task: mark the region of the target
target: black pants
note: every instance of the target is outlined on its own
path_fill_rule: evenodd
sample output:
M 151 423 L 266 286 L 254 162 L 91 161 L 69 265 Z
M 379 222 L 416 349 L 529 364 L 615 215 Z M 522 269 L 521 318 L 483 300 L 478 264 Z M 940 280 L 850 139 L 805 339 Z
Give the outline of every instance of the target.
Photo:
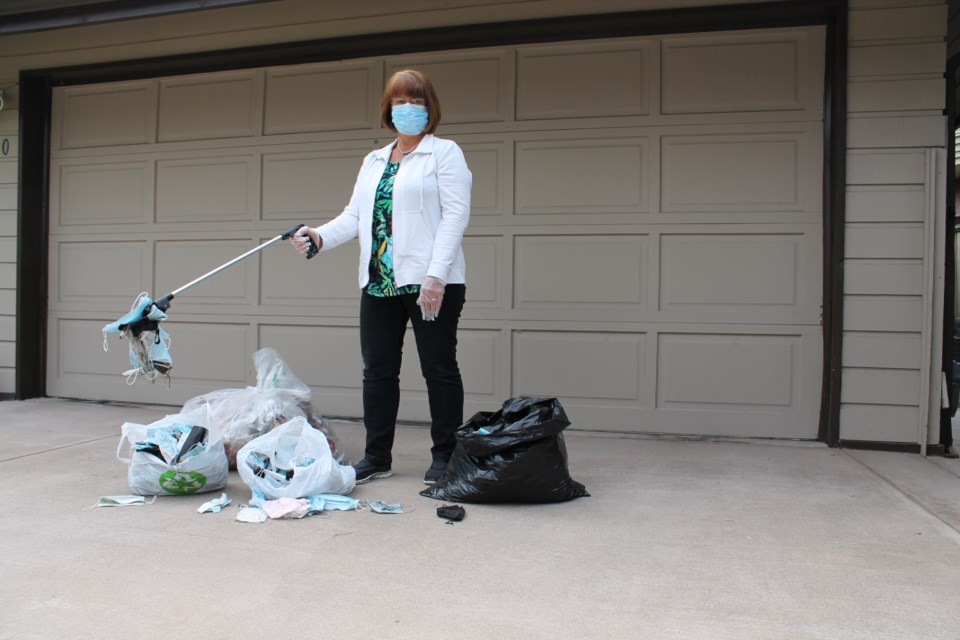
M 465 299 L 465 284 L 448 284 L 445 289 L 439 316 L 433 321 L 425 322 L 416 303 L 418 293 L 389 297 L 378 297 L 362 292 L 360 308 L 360 333 L 363 364 L 363 403 L 366 438 L 365 458 L 375 464 L 390 466 L 400 397 L 399 386 L 403 342 L 408 320 L 412 323 L 421 365 L 421 371 L 426 382 L 431 417 L 432 455 L 434 460 L 448 460 L 455 445 L 455 431 L 463 422 L 464 391 L 456 356 L 458 323 Z

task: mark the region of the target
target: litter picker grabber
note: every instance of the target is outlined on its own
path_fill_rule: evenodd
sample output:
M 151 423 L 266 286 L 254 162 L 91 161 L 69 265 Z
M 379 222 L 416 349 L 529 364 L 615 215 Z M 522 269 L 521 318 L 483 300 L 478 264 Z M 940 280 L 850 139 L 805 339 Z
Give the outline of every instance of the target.
M 179 294 L 271 245 L 279 241 L 291 238 L 304 224 L 299 224 L 156 300 L 152 300 L 146 292 L 140 294 L 127 314 L 103 328 L 104 340 L 104 350 L 107 350 L 107 333 L 119 333 L 121 338 L 128 338 L 130 345 L 130 361 L 134 368 L 124 373 L 128 384 L 133 384 L 140 374 L 153 382 L 160 374 L 169 378 L 172 367 L 172 359 L 169 352 L 170 339 L 169 334 L 158 324 L 167 318 L 166 312 L 169 308 L 172 300 Z M 310 259 L 318 253 L 318 249 L 311 239 L 307 236 L 310 246 L 305 258 Z

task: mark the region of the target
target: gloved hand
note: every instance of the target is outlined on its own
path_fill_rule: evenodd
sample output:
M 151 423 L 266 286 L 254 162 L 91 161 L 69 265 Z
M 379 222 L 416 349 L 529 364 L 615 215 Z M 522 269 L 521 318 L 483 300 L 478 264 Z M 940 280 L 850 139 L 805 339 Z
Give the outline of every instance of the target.
M 322 240 L 314 229 L 304 226 L 295 232 L 291 238 L 291 242 L 295 249 L 305 255 L 309 249 L 311 239 L 318 250 L 322 245 Z
M 427 321 L 431 321 L 435 320 L 441 307 L 445 287 L 445 283 L 441 280 L 432 276 L 427 276 L 421 285 L 420 292 L 417 302 L 421 309 L 423 320 Z

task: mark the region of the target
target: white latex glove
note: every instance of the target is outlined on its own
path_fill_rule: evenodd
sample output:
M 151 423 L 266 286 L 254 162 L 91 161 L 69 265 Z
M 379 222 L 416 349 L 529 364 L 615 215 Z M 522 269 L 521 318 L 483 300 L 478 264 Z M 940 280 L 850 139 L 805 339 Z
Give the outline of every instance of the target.
M 309 240 L 312 240 L 318 250 L 322 245 L 322 241 L 314 229 L 304 226 L 295 232 L 291 238 L 291 242 L 295 249 L 302 254 L 306 254 L 310 245 Z
M 421 309 L 423 320 L 427 321 L 431 321 L 435 320 L 441 307 L 445 287 L 445 283 L 441 280 L 432 276 L 427 276 L 421 285 L 420 292 L 417 302 Z

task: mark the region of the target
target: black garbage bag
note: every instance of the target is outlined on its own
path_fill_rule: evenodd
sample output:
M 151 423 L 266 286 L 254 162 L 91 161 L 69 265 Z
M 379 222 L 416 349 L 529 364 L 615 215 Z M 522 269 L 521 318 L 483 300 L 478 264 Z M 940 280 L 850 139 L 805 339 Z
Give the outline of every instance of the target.
M 567 465 L 567 454 L 562 432 L 570 423 L 559 401 L 555 398 L 521 396 L 506 401 L 499 412 L 479 412 L 456 430 L 457 443 L 444 476 L 438 483 L 420 492 L 423 496 L 439 500 L 481 503 L 544 503 L 559 502 L 589 495 L 584 486 L 571 478 Z

